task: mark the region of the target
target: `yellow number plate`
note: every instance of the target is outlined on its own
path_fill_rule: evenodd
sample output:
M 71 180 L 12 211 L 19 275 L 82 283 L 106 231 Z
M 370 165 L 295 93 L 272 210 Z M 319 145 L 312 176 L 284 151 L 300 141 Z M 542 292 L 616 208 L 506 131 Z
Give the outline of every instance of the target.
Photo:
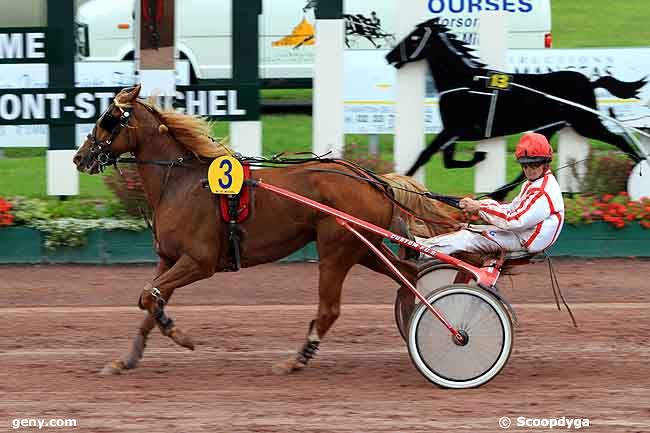
M 507 74 L 499 73 L 493 73 L 489 75 L 488 80 L 487 87 L 489 88 L 501 90 L 509 90 L 511 86 L 512 76 Z
M 208 171 L 208 180 L 211 191 L 216 194 L 238 194 L 243 184 L 244 178 L 243 168 L 240 162 L 236 158 L 229 156 L 224 156 L 214 160 L 211 164 Z

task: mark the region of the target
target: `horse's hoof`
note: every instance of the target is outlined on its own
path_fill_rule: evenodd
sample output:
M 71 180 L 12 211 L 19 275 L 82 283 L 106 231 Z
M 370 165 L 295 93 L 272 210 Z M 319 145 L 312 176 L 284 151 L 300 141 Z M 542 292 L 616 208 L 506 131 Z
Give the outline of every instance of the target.
M 277 375 L 285 375 L 303 369 L 306 365 L 297 361 L 294 357 L 293 357 L 281 362 L 275 364 L 272 368 L 272 372 Z
M 117 375 L 121 374 L 124 369 L 126 368 L 121 360 L 115 360 L 105 366 L 104 367 L 99 373 L 101 376 Z
M 170 332 L 169 337 L 175 342 L 179 345 L 193 351 L 195 347 L 193 340 L 186 334 L 178 328 L 174 327 Z

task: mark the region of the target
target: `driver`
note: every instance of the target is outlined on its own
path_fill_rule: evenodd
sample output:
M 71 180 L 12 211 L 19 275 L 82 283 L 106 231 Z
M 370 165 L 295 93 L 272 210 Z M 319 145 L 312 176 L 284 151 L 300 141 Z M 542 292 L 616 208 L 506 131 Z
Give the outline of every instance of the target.
M 477 200 L 467 197 L 460 201 L 460 208 L 471 214 L 477 213 L 488 225 L 470 225 L 462 230 L 430 238 L 415 238 L 419 243 L 445 254 L 453 254 L 461 251 L 486 255 L 497 253 L 501 251 L 534 253 L 542 251 L 551 246 L 558 238 L 564 221 L 564 202 L 559 185 L 551 171 L 552 149 L 545 136 L 537 133 L 528 133 L 523 135 L 517 145 L 515 155 L 524 172 L 527 180 L 512 202 L 501 204 L 491 199 Z M 419 259 L 430 259 L 431 257 L 422 253 Z

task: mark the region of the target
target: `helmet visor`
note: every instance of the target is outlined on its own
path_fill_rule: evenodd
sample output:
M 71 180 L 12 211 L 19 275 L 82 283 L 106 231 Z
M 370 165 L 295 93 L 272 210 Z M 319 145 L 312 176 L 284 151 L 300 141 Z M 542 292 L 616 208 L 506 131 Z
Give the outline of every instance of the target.
M 523 164 L 527 164 L 538 163 L 536 164 L 547 163 L 551 161 L 551 159 L 549 158 L 543 157 L 523 156 L 522 157 L 517 159 L 518 163 Z

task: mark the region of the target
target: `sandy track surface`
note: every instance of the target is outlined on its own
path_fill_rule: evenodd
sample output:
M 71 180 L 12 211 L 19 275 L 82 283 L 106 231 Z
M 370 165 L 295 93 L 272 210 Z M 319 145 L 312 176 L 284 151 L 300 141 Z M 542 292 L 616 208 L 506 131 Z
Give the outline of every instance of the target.
M 342 316 L 322 343 L 322 349 L 309 369 L 289 376 L 274 376 L 270 368 L 300 346 L 317 304 L 315 264 L 265 265 L 235 274 L 223 274 L 178 290 L 169 309 L 172 318 L 196 340 L 197 350 L 190 353 L 154 331 L 140 368 L 120 376 L 103 377 L 96 374 L 106 363 L 127 351 L 143 313 L 134 306 L 141 288 L 153 272 L 150 266 L 112 267 L 76 266 L 0 267 L 0 431 L 11 431 L 13 418 L 75 418 L 77 428 L 44 429 L 40 431 L 103 432 L 127 431 L 154 432 L 362 432 L 504 431 L 498 426 L 499 417 L 510 416 L 514 425 L 508 431 L 544 431 L 543 427 L 517 428 L 517 417 L 589 419 L 588 432 L 650 432 L 650 262 L 634 260 L 562 261 L 556 263 L 561 283 L 581 326 L 574 330 L 566 313 L 555 310 L 545 265 L 538 264 L 520 268 L 522 274 L 502 279 L 502 290 L 515 306 L 520 320 L 510 361 L 499 376 L 480 389 L 451 391 L 434 387 L 417 372 L 393 323 L 394 282 L 360 268 L 354 270 L 344 289 Z M 557 427 L 552 431 L 570 431 Z

